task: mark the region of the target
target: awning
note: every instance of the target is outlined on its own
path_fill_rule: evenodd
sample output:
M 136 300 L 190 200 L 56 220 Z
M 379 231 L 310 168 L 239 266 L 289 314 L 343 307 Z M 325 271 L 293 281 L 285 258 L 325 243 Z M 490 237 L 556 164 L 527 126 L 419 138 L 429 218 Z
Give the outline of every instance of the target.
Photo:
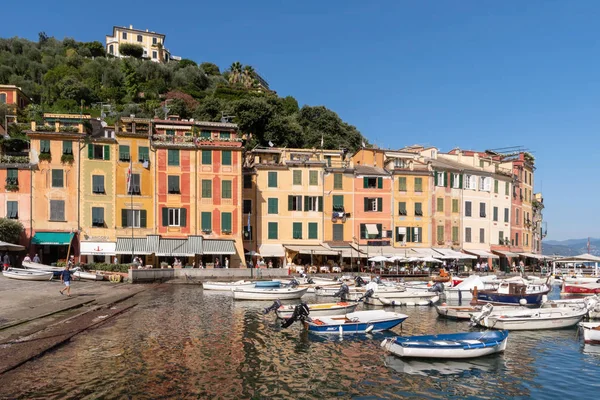
M 493 250 L 493 251 L 506 257 L 514 258 L 519 256 L 519 254 L 507 251 Z
M 415 253 L 407 255 L 410 257 L 410 256 L 423 258 L 424 257 L 432 257 L 434 258 L 439 257 L 440 254 L 430 248 L 411 248 L 411 250 Z
M 136 238 L 117 238 L 115 253 L 118 254 L 124 254 L 145 255 L 149 255 L 157 251 L 157 248 L 151 248 L 148 244 L 147 238 Z
M 216 255 L 231 255 L 236 253 L 234 242 L 230 240 L 207 239 L 203 241 L 203 254 Z
M 478 256 L 481 258 L 486 258 L 499 259 L 499 256 L 496 255 L 486 251 L 482 250 L 463 249 L 464 251 Z
M 378 235 L 379 233 L 378 229 L 376 224 L 365 224 L 365 227 L 368 235 Z
M 116 246 L 116 242 L 80 242 L 80 254 L 83 255 L 99 255 L 97 256 L 115 255 Z
M 439 256 L 435 258 L 446 259 L 475 259 L 478 257 L 471 255 L 467 254 L 455 251 L 456 250 L 445 248 L 433 248 L 433 250 L 441 254 L 443 256 Z
M 519 257 L 520 256 L 537 259 L 541 259 L 548 258 L 544 256 L 539 254 L 528 253 L 524 252 L 525 253 L 519 253 Z
M 156 251 L 156 256 L 188 257 L 192 257 L 196 254 L 190 252 L 187 239 L 167 239 L 161 238 L 159 244 L 159 248 L 157 252 Z
M 32 240 L 32 243 L 38 245 L 69 245 L 75 233 L 67 232 L 36 232 Z
M 321 245 L 285 245 L 285 248 L 292 252 L 296 252 L 300 254 L 328 255 L 337 255 L 340 253 L 337 251 L 335 251 L 328 247 L 325 247 Z
M 259 250 L 259 254 L 263 257 L 284 257 L 285 255 L 285 251 L 282 245 L 280 244 L 261 244 Z
M 3 241 L 0 241 L 0 250 L 5 251 L 21 251 L 25 249 L 25 247 L 20 245 L 8 243 Z
M 570 256 L 562 258 L 555 260 L 556 262 L 563 263 L 567 262 L 571 263 L 582 262 L 600 262 L 600 257 L 596 256 L 586 253 L 587 254 L 583 254 L 575 256 Z

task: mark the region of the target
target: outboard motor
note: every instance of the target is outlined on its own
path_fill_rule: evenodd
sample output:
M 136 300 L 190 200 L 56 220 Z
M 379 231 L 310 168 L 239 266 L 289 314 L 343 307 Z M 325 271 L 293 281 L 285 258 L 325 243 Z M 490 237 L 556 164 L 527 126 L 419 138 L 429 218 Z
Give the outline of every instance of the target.
M 380 277 L 378 275 L 376 278 L 375 276 L 374 282 L 378 284 L 383 284 L 383 283 Z
M 307 318 L 309 314 L 309 309 L 307 303 L 299 303 L 294 309 L 292 316 L 288 319 L 285 320 L 282 324 L 282 328 L 286 328 L 297 321 L 303 322 Z
M 344 302 L 347 301 L 347 296 L 349 293 L 349 288 L 345 283 L 343 284 L 342 284 L 338 292 L 337 292 L 332 296 L 336 297 L 340 297 L 340 300 Z
M 276 311 L 282 305 L 279 299 L 276 299 L 272 305 L 264 309 L 262 313 L 267 314 L 273 311 Z
M 362 277 L 358 276 L 356 276 L 355 279 L 356 286 L 359 287 L 364 286 L 366 283 Z
M 292 278 L 292 279 L 285 287 L 295 288 L 299 286 L 299 282 L 294 278 Z
M 358 299 L 358 302 L 362 301 L 366 298 L 368 298 L 370 297 L 374 294 L 374 290 L 372 289 L 370 289 L 366 291 L 365 294 Z
M 486 317 L 490 315 L 493 309 L 493 305 L 489 303 L 482 307 L 481 312 L 477 313 L 471 314 L 471 320 L 470 324 L 471 326 L 475 326 Z
M 309 284 L 313 284 L 315 283 L 313 279 L 310 277 L 309 276 L 306 280 L 307 283 Z
M 434 292 L 441 293 L 444 291 L 444 287 L 443 283 L 439 282 L 436 282 L 433 286 L 428 289 L 429 292 Z

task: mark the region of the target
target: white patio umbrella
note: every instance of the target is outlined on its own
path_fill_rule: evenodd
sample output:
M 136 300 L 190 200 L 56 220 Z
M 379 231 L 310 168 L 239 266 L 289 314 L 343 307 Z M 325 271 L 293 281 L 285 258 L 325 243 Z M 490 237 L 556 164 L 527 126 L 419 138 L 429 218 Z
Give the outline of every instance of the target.
M 245 255 L 252 256 L 252 257 L 255 256 L 260 256 L 260 254 L 258 252 L 254 251 L 250 251 L 246 253 L 245 254 Z
M 396 255 L 386 259 L 390 262 L 401 262 L 409 260 L 408 258 L 402 256 Z
M 376 262 L 380 262 L 389 261 L 387 257 L 383 256 L 379 255 L 381 256 L 375 256 L 368 259 L 368 261 Z
M 5 251 L 20 251 L 25 249 L 25 247 L 20 245 L 13 244 L 1 241 L 0 242 L 0 250 Z

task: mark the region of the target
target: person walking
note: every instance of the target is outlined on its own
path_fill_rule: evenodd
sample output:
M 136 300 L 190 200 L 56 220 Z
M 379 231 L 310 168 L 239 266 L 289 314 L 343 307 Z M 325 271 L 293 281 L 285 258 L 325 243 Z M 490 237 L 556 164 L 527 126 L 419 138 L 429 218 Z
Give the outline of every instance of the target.
M 61 283 L 63 283 L 65 287 L 64 288 L 60 290 L 61 295 L 64 295 L 64 291 L 66 291 L 68 297 L 71 297 L 70 290 L 71 278 L 70 265 L 70 261 L 65 267 L 61 274 Z
M 30 258 L 29 254 L 26 254 L 23 260 L 23 262 L 31 262 L 31 258 Z
M 35 254 L 34 259 L 33 257 L 33 262 L 36 263 L 41 263 L 41 260 L 39 256 L 37 255 L 39 254 Z
M 5 254 L 3 258 L 3 268 L 5 271 L 9 269 L 10 267 L 10 259 L 8 253 L 5 253 Z

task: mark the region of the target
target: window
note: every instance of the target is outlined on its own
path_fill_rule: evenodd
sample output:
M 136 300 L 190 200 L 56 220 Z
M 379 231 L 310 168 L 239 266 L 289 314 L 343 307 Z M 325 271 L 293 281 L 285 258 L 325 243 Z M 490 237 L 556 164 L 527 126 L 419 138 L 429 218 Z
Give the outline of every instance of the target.
M 489 177 L 480 177 L 480 182 L 479 187 L 480 191 L 487 191 L 487 192 L 491 191 L 491 178 Z
M 50 141 L 48 140 L 41 140 L 40 143 L 40 153 L 50 153 Z
M 205 131 L 201 131 L 200 136 L 200 138 L 208 139 L 212 137 L 212 135 L 210 131 L 203 130 Z
M 222 199 L 232 199 L 232 181 L 230 180 L 223 180 L 222 183 L 222 188 L 221 195 Z
M 268 172 L 268 187 L 275 188 L 277 188 L 277 172 Z
M 381 212 L 382 210 L 382 198 L 364 198 L 364 211 L 367 212 Z
M 493 221 L 498 221 L 498 207 L 493 207 Z
M 509 182 L 505 182 L 505 195 L 508 196 L 509 196 L 510 190 L 510 184 Z
M 252 201 L 248 199 L 244 199 L 243 202 L 243 213 L 246 214 L 250 214 L 252 209 Z
M 149 148 L 144 146 L 139 146 L 138 149 L 138 161 L 140 162 L 149 161 Z
M 158 38 L 154 37 L 152 39 L 152 44 L 157 44 L 157 39 Z
M 220 132 L 219 134 L 219 138 L 221 139 L 225 139 L 227 140 L 231 138 L 231 133 L 229 132 Z
M 276 222 L 269 222 L 268 225 L 268 239 L 278 239 L 278 223 Z
M 415 178 L 414 181 L 414 188 L 415 192 L 422 192 L 422 178 Z
M 453 173 L 451 177 L 452 182 L 450 183 L 452 184 L 451 187 L 454 188 L 461 188 L 462 186 L 462 177 L 461 175 L 457 173 Z
M 212 213 L 210 212 L 201 212 L 201 230 L 204 232 L 211 232 L 212 230 Z
M 399 202 L 398 205 L 399 215 L 402 216 L 406 216 L 407 214 L 406 202 Z
M 252 175 L 244 175 L 243 178 L 243 185 L 244 189 L 251 189 L 252 187 Z
M 210 180 L 202 180 L 201 197 L 204 198 L 212 198 L 212 181 Z
M 330 156 L 325 156 L 326 165 L 329 167 L 333 166 L 332 165 L 332 157 Z
M 515 246 L 519 246 L 519 234 L 517 233 L 515 233 Z
M 180 194 L 180 180 L 179 176 L 168 175 L 168 193 L 171 194 Z
M 64 171 L 61 169 L 52 169 L 52 185 L 50 185 L 54 188 L 60 188 L 64 187 Z
M 479 239 L 480 237 L 480 243 L 485 243 L 485 230 L 484 228 L 480 228 Z
M 360 224 L 360 238 L 363 239 L 381 239 L 382 237 L 382 224 Z M 369 230 L 367 229 L 367 225 L 373 225 L 376 227 L 377 233 L 369 233 Z
M 509 208 L 505 208 L 504 211 L 504 221 L 505 223 L 509 223 Z
M 465 228 L 465 242 L 470 243 L 471 241 L 471 228 Z
M 343 189 L 343 174 L 339 173 L 335 173 L 334 176 L 334 187 L 332 188 L 340 190 Z
M 499 192 L 499 182 L 496 178 L 494 181 L 494 193 L 498 194 Z
M 302 223 L 300 222 L 293 222 L 293 239 L 302 239 Z
M 232 230 L 232 213 L 230 212 L 222 212 L 221 215 L 221 231 L 224 232 L 229 232 L 229 234 Z
M 53 221 L 65 221 L 65 201 L 63 200 L 50 200 L 50 220 Z
M 466 201 L 465 204 L 465 216 L 467 217 L 471 217 L 472 215 L 472 207 L 471 209 L 472 203 L 470 201 Z
M 168 165 L 171 166 L 179 166 L 180 164 L 179 150 L 173 149 L 169 149 L 168 152 Z
M 459 241 L 459 227 L 455 226 L 453 226 L 452 229 L 452 242 L 454 243 L 458 243 Z
M 383 178 L 379 177 L 364 177 L 363 180 L 363 188 L 367 188 L 371 189 L 380 188 L 380 190 L 383 186 Z
M 503 231 L 499 231 L 499 239 L 498 244 L 500 245 L 504 245 L 504 235 Z
M 104 208 L 100 207 L 92 207 L 92 226 L 95 227 L 103 227 L 105 226 L 104 215 Z
M 130 159 L 130 146 L 128 145 L 119 145 L 119 160 L 122 161 L 129 161 Z
M 422 205 L 422 203 L 418 202 L 419 203 L 415 203 L 415 216 L 423 216 Z
M 222 165 L 232 166 L 232 154 L 231 150 L 223 150 L 222 153 Z
M 435 175 L 435 186 L 443 187 L 446 186 L 445 177 L 445 173 L 443 172 L 436 172 Z
M 527 246 L 528 246 L 529 242 L 529 234 L 525 233 L 524 236 L 525 241 L 524 245 Z
M 309 222 L 308 225 L 308 239 L 318 239 L 318 223 L 313 222 Z
M 333 195 L 332 198 L 333 206 L 333 210 L 342 212 L 344 208 L 344 196 L 342 195 Z
M 407 164 L 406 160 L 399 158 L 395 158 L 394 161 L 394 167 L 397 168 L 405 168 L 407 167 L 406 163 Z
M 111 44 L 109 47 L 109 54 L 114 54 L 114 46 Z
M 202 150 L 202 164 L 205 165 L 211 165 L 212 163 L 212 150 Z
M 293 173 L 293 185 L 301 185 L 302 183 L 302 171 L 300 170 L 294 170 Z
M 162 209 L 163 211 L 163 226 L 173 226 L 171 227 L 185 226 L 185 224 L 181 226 L 182 218 L 181 211 L 186 209 L 174 208 L 166 208 L 166 207 Z
M 127 194 L 132 195 L 141 195 L 140 174 L 131 174 L 131 180 Z
M 122 37 L 123 39 L 127 39 L 127 33 L 126 32 L 122 32 Z
M 18 202 L 16 201 L 7 201 L 7 211 L 6 218 L 11 219 L 18 219 Z
M 313 186 L 317 186 L 318 184 L 318 171 L 309 171 L 309 185 Z
M 157 51 L 152 51 L 152 57 L 153 59 L 157 59 Z
M 439 212 L 443 212 L 444 210 L 444 198 L 437 198 L 437 211 Z
M 104 176 L 102 175 L 93 175 L 92 178 L 92 193 L 97 194 L 103 194 L 105 193 L 104 180 Z
M 486 204 L 484 203 L 480 203 L 480 217 L 485 218 L 486 216 Z
M 406 231 L 407 238 L 406 239 L 407 242 L 418 243 L 422 242 L 422 228 L 418 227 L 408 227 Z
M 142 42 L 143 40 L 142 35 L 137 35 L 137 42 Z
M 459 211 L 459 200 L 457 199 L 452 199 L 452 213 L 458 213 Z
M 4 93 L 0 93 L 0 104 L 6 104 L 7 100 L 7 95 Z
M 437 228 L 437 239 L 439 245 L 442 242 L 444 242 L 444 226 L 442 225 L 438 225 Z
M 302 196 L 295 196 L 289 195 L 288 198 L 288 211 L 302 211 Z
M 519 225 L 519 211 L 521 210 L 517 209 L 515 211 L 515 225 Z
M 476 177 L 472 175 L 465 175 L 464 178 L 464 189 L 477 190 L 477 184 Z
M 344 225 L 342 224 L 333 224 L 333 241 L 335 241 L 340 242 L 344 240 L 343 237 Z
M 268 209 L 268 214 L 278 214 L 278 199 L 276 198 L 269 198 L 267 199 Z
M 175 130 L 170 129 L 166 129 L 165 132 L 166 135 L 170 136 L 174 136 L 175 134 Z
M 405 177 L 399 177 L 399 191 L 407 191 L 407 178 Z
M 18 169 L 10 168 L 11 169 L 7 169 L 7 176 L 6 181 L 7 185 L 18 185 Z
M 109 160 L 110 158 L 110 146 L 108 145 L 89 145 L 88 148 L 88 159 L 103 160 Z
M 407 229 L 406 227 L 396 227 L 396 242 L 401 243 L 405 243 L 407 240 Z M 412 228 L 407 228 L 409 229 L 411 229 Z
M 63 154 L 73 154 L 73 150 L 72 141 L 63 141 Z
M 322 211 L 322 197 L 320 196 L 304 196 L 305 202 L 304 206 L 304 211 Z

